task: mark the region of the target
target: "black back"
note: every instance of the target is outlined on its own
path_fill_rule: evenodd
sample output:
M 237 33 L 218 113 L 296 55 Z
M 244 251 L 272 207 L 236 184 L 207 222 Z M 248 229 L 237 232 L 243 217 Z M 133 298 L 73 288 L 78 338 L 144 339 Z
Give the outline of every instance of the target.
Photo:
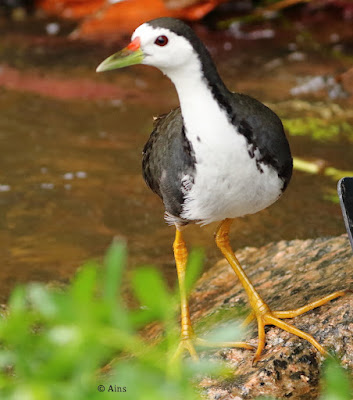
M 293 164 L 289 145 L 285 135 L 282 123 L 278 116 L 271 110 L 262 103 L 251 97 L 243 94 L 236 93 L 232 93 L 229 97 L 229 101 L 232 107 L 231 113 L 227 115 L 240 134 L 245 136 L 248 143 L 248 152 L 250 157 L 253 158 L 260 172 L 262 172 L 261 165 L 270 165 L 277 171 L 278 175 L 283 181 L 283 185 L 282 190 L 284 191 L 288 184 L 292 174 Z

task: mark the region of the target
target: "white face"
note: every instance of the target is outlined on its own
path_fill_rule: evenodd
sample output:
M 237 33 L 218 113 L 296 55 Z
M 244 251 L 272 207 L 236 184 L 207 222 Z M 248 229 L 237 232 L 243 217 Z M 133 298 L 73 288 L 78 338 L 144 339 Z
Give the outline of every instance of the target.
M 158 68 L 162 71 L 166 73 L 176 68 L 195 62 L 196 55 L 192 46 L 184 37 L 180 36 L 165 28 L 154 28 L 146 23 L 144 23 L 136 29 L 132 36 L 132 40 L 138 37 L 140 38 L 141 48 L 144 54 L 144 59 L 142 64 L 150 65 Z

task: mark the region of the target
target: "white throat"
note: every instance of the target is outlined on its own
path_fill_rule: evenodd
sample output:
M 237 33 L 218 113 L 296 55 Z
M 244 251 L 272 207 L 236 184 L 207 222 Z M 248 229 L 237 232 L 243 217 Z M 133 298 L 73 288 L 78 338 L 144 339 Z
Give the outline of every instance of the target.
M 190 139 L 199 136 L 201 140 L 206 137 L 217 137 L 217 131 L 223 132 L 225 128 L 229 129 L 229 122 L 225 110 L 221 108 L 217 101 L 214 97 L 206 79 L 203 76 L 201 64 L 197 56 L 195 54 L 192 60 L 191 58 L 189 63 L 174 69 L 172 68 L 165 68 L 162 72 L 168 76 L 175 85 L 178 95 L 187 135 Z
M 224 132 L 226 125 L 229 131 L 229 122 L 225 110 L 221 108 L 212 93 L 208 83 L 204 76 L 200 59 L 198 54 L 189 41 L 185 38 L 165 28 L 153 27 L 146 23 L 136 29 L 131 39 L 139 36 L 141 41 L 141 48 L 145 54 L 143 63 L 158 68 L 171 79 L 177 90 L 187 136 L 192 140 L 193 138 L 211 136 L 217 136 L 217 132 Z M 168 44 L 162 47 L 156 46 L 155 39 L 160 35 L 164 35 L 169 38 Z

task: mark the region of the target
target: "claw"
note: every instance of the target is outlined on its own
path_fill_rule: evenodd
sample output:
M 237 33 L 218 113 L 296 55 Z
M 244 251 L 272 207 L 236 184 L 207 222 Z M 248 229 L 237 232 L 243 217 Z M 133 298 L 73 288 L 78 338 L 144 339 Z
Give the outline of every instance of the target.
M 193 361 L 199 361 L 199 358 L 194 346 L 194 344 L 202 347 L 215 348 L 241 348 L 246 349 L 255 350 L 255 347 L 247 343 L 243 342 L 210 342 L 200 338 L 195 337 L 191 339 L 187 338 L 181 339 L 177 348 L 173 356 L 171 361 L 173 362 L 180 358 L 184 351 L 187 351 L 190 355 Z
M 199 358 L 192 342 L 192 339 L 182 339 L 179 343 L 179 344 L 172 358 L 172 362 L 174 362 L 178 359 L 180 358 L 184 351 L 188 351 L 193 361 L 199 361 Z

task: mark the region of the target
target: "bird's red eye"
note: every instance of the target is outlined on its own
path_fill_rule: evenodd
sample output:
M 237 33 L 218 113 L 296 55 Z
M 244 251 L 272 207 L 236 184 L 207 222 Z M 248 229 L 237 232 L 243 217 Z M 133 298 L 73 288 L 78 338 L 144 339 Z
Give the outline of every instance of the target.
M 161 35 L 160 37 L 159 35 L 155 41 L 155 44 L 160 46 L 164 46 L 168 43 L 168 39 L 165 35 Z

